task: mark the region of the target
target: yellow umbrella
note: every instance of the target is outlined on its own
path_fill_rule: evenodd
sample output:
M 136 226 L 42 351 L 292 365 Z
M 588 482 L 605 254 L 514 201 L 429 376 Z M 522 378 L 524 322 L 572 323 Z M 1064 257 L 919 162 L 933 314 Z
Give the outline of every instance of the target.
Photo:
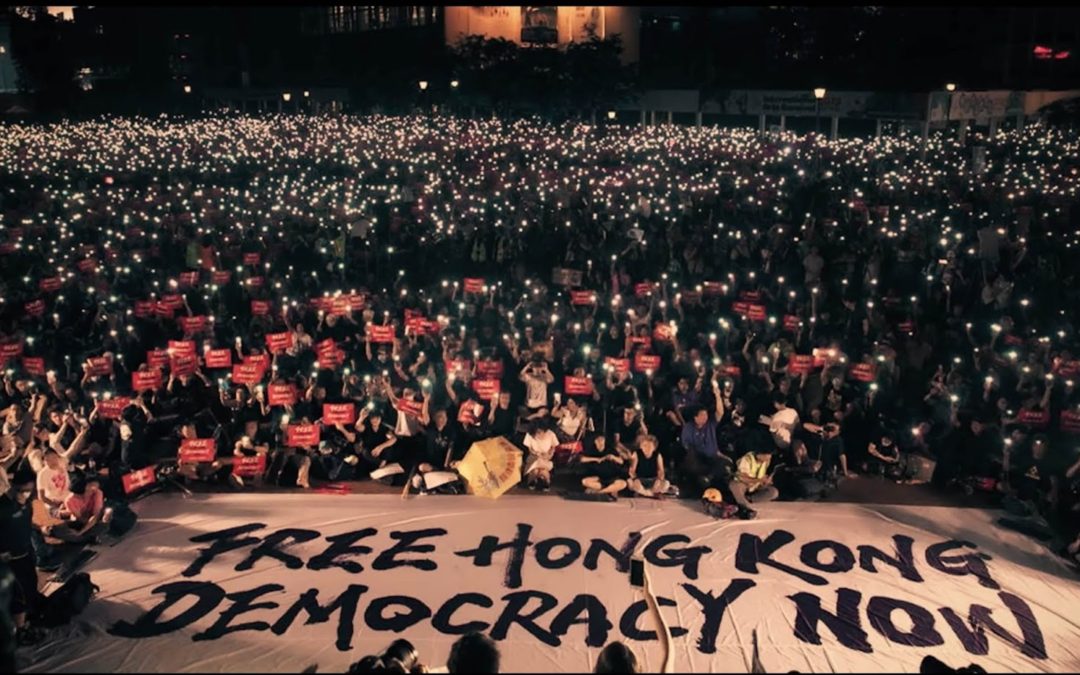
M 469 494 L 491 498 L 497 498 L 520 481 L 523 462 L 522 454 L 519 449 L 503 437 L 495 437 L 474 443 L 456 469 L 464 480 Z

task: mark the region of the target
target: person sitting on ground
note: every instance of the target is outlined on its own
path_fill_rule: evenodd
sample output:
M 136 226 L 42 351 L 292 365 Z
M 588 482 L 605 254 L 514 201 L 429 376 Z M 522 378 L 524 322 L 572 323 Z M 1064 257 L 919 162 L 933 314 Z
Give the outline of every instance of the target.
M 531 489 L 549 490 L 551 483 L 551 472 L 554 467 L 553 461 L 555 449 L 559 444 L 556 434 L 551 430 L 549 420 L 545 418 L 530 421 L 529 431 L 526 435 L 523 443 L 528 451 L 525 467 L 525 474 L 527 486 Z
M 60 515 L 68 519 L 67 523 L 45 529 L 45 533 L 68 543 L 94 542 L 96 538 L 107 530 L 112 511 L 106 507 L 99 477 L 95 475 L 88 475 L 76 479 L 71 486 L 71 493 L 63 505 Z
M 446 665 L 448 673 L 455 674 L 459 673 L 498 674 L 500 669 L 500 654 L 497 644 L 489 636 L 476 632 L 472 632 L 458 638 L 451 647 L 450 654 Z
M 635 654 L 628 646 L 621 642 L 611 642 L 604 647 L 598 657 L 594 671 L 598 674 L 633 673 L 639 672 L 638 660 Z
M 797 438 L 792 441 L 789 460 L 781 467 L 777 468 L 775 483 L 783 498 L 797 500 L 815 500 L 821 497 L 825 491 L 825 486 L 818 477 L 822 467 L 822 461 L 810 459 L 805 442 L 801 439 Z
M 587 439 L 586 448 L 580 460 L 584 476 L 581 482 L 587 494 L 606 495 L 613 501 L 627 486 L 627 469 L 625 461 L 618 451 L 608 445 L 606 437 L 598 434 Z
M 903 479 L 904 470 L 902 464 L 902 458 L 898 447 L 893 440 L 891 432 L 883 431 L 877 440 L 869 443 L 867 448 L 868 458 L 863 464 L 863 471 L 875 475 L 879 475 L 899 482 Z
M 759 422 L 767 426 L 777 448 L 786 449 L 790 446 L 793 432 L 799 427 L 799 414 L 795 409 L 788 406 L 784 394 L 779 391 L 774 391 L 772 398 L 772 402 L 775 412 L 770 416 L 763 415 L 759 416 Z
M 756 517 L 756 511 L 749 505 L 753 503 L 762 503 L 777 499 L 779 495 L 777 488 L 772 485 L 773 477 L 768 471 L 773 457 L 773 448 L 766 448 L 748 452 L 739 459 L 735 475 L 728 486 L 735 501 L 741 509 L 739 516 L 745 519 Z
M 665 474 L 664 461 L 658 447 L 658 440 L 655 436 L 646 434 L 637 439 L 637 448 L 630 461 L 628 486 L 638 495 L 654 498 L 662 498 L 668 496 L 677 496 L 677 489 L 666 480 Z

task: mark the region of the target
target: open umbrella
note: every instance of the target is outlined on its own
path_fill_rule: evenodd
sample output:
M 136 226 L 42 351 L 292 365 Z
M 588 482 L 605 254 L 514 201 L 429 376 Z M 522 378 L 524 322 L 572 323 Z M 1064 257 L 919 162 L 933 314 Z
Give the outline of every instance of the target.
M 523 461 L 521 451 L 502 436 L 474 442 L 457 468 L 465 483 L 469 494 L 491 498 L 497 498 L 520 481 Z

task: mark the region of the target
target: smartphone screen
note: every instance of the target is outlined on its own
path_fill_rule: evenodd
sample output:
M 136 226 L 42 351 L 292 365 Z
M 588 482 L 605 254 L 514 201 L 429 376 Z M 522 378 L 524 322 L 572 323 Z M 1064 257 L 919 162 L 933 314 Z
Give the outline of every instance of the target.
M 636 588 L 644 588 L 645 582 L 645 573 L 644 560 L 639 558 L 631 558 L 630 563 L 630 585 Z

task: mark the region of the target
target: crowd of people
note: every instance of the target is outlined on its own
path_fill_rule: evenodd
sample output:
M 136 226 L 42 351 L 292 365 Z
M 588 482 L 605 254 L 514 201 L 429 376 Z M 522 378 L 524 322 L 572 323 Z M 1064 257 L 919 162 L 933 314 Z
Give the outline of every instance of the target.
M 501 435 L 524 450 L 524 485 L 544 491 L 563 478 L 589 498 L 702 496 L 732 516 L 754 517 L 754 504 L 773 499 L 818 499 L 847 477 L 933 484 L 994 499 L 1018 516 L 1042 516 L 1075 559 L 1080 545 L 1080 414 L 1075 201 L 1080 169 L 1080 135 L 1041 125 L 985 136 L 936 133 L 924 151 L 914 136 L 844 139 L 677 126 L 623 126 L 422 116 L 221 115 L 202 118 L 118 119 L 4 126 L 0 139 L 0 358 L 3 362 L 0 525 L 2 555 L 27 578 L 35 552 L 14 539 L 34 492 L 57 524 L 35 529 L 34 543 L 92 543 L 109 523 L 111 502 L 161 477 L 249 489 L 375 478 L 424 493 L 463 491 L 454 470 L 474 441 Z

